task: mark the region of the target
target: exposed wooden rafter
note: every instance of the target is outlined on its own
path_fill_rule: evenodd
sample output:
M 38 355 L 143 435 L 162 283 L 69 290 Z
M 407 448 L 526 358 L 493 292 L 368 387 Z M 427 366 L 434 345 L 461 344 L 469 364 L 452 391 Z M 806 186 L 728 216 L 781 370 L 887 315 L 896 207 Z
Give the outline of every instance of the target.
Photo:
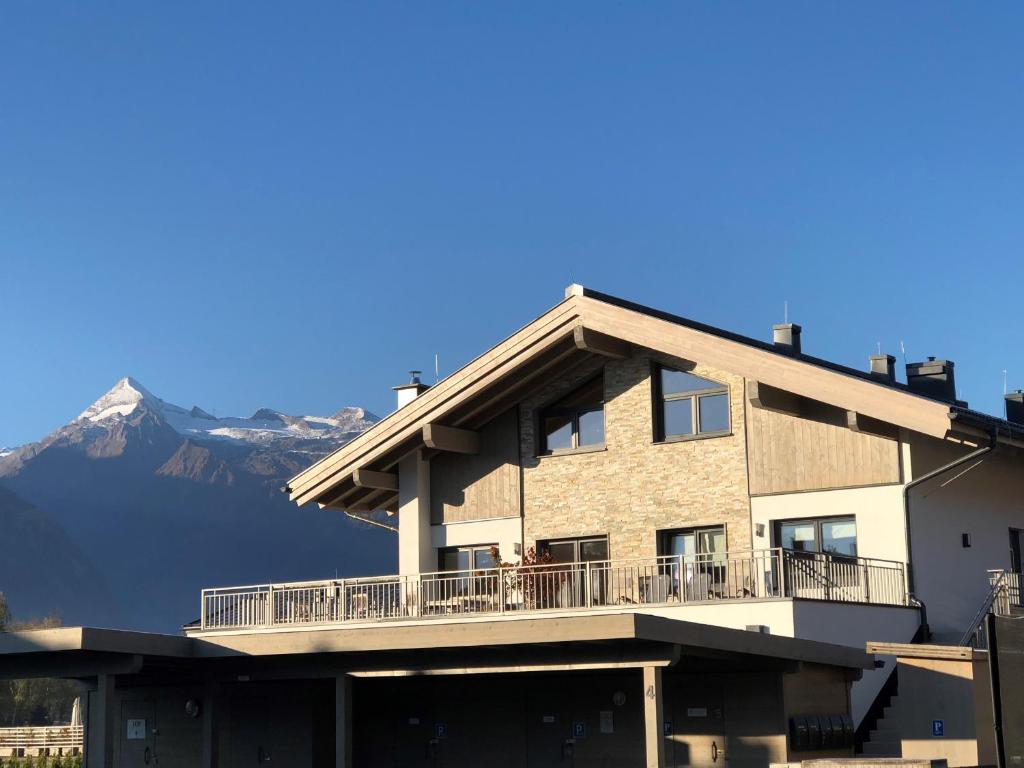
M 793 394 L 765 384 L 756 380 L 747 380 L 747 396 L 752 406 L 766 410 L 793 415 L 799 415 L 801 411 L 800 398 Z
M 855 411 L 847 410 L 846 415 L 847 427 L 853 431 L 893 439 L 897 439 L 899 430 L 895 426 L 859 413 Z
M 428 424 L 423 427 L 422 433 L 424 444 L 429 448 L 434 450 L 466 454 L 478 454 L 481 446 L 478 432 L 435 424 Z
M 631 355 L 631 347 L 629 343 L 605 334 L 597 332 L 580 325 L 574 329 L 573 338 L 575 345 L 578 349 L 614 359 L 623 359 Z
M 357 469 L 353 474 L 353 480 L 355 485 L 359 487 L 393 491 L 398 491 L 398 478 L 397 474 L 364 469 Z

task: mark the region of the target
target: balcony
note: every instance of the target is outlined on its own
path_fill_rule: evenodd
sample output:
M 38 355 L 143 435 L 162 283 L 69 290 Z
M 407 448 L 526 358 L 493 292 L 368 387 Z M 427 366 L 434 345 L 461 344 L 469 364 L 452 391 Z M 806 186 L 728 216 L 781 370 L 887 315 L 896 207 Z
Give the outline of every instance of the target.
M 199 631 L 222 631 L 476 617 L 512 616 L 540 612 L 651 608 L 694 604 L 793 599 L 892 606 L 909 605 L 902 562 L 791 551 L 778 548 L 730 553 L 507 567 L 493 569 L 206 589 L 202 591 Z

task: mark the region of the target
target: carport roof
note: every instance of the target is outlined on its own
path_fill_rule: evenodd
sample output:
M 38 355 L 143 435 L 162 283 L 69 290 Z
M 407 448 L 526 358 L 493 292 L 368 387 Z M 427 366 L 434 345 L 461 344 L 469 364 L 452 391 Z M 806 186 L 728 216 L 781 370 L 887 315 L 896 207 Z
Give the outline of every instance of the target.
M 108 671 L 117 674 L 137 672 L 148 660 L 198 660 L 317 657 L 332 656 L 344 667 L 346 655 L 363 663 L 379 655 L 402 653 L 403 657 L 430 661 L 430 651 L 437 651 L 449 661 L 479 649 L 488 649 L 491 658 L 500 658 L 504 650 L 535 651 L 542 648 L 549 656 L 587 646 L 635 646 L 673 648 L 682 654 L 708 654 L 814 663 L 856 669 L 873 669 L 875 658 L 861 649 L 794 638 L 770 635 L 634 613 L 619 613 L 594 616 L 547 617 L 507 620 L 445 622 L 227 634 L 198 638 L 82 627 L 0 633 L 0 679 L 32 676 L 85 677 Z

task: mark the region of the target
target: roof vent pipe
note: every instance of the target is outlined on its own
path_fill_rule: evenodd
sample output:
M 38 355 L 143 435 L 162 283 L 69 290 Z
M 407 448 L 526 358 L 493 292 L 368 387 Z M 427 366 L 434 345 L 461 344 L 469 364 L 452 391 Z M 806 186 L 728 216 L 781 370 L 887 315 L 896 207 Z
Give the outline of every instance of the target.
M 429 388 L 429 387 L 421 382 L 420 377 L 421 371 L 417 370 L 411 370 L 409 383 L 391 388 L 396 392 L 397 398 L 397 408 L 399 409 L 413 400 Z
M 951 403 L 956 402 L 956 393 L 953 361 L 938 360 L 934 357 L 929 357 L 926 362 L 910 363 L 906 364 L 907 385 L 911 392 L 934 399 Z
M 896 360 L 895 356 L 886 354 L 872 355 L 870 358 L 870 374 L 872 378 L 884 383 L 891 384 L 895 383 L 896 379 Z
M 784 352 L 795 355 L 801 354 L 801 335 L 802 329 L 800 325 L 791 323 L 785 323 L 783 324 L 773 325 L 773 342 L 776 348 Z
M 1006 416 L 1007 420 L 1016 424 L 1024 425 L 1024 390 L 1019 390 L 1005 395 Z

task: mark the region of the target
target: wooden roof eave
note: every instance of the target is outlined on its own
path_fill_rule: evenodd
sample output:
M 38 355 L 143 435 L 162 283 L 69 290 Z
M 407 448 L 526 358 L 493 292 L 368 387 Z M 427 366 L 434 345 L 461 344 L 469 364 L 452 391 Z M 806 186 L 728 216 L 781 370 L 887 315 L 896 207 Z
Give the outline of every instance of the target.
M 521 394 L 510 378 L 533 364 L 536 370 L 551 370 L 572 360 L 571 355 L 597 342 L 606 354 L 621 354 L 613 340 L 719 368 L 783 391 L 942 440 L 951 432 L 949 405 L 767 349 L 761 348 L 587 296 L 573 295 L 448 377 L 329 456 L 293 478 L 289 485 L 291 499 L 299 504 L 329 499 L 327 506 L 339 506 L 336 494 L 337 483 L 346 483 L 353 471 L 363 468 L 391 470 L 401 458 L 422 445 L 422 428 L 429 423 L 476 427 L 484 416 L 493 416 L 495 403 L 508 407 L 511 396 Z M 490 401 L 482 394 L 504 387 L 506 398 Z
M 337 477 L 364 466 L 405 442 L 418 440 L 423 424 L 442 417 L 446 412 L 462 404 L 475 394 L 500 380 L 532 357 L 571 336 L 578 321 L 578 296 L 567 299 L 487 352 L 443 380 L 342 447 L 294 477 L 288 484 L 290 499 L 301 505 L 316 499 L 334 486 Z
M 943 439 L 950 430 L 950 405 L 826 368 L 783 354 L 752 347 L 741 342 L 677 324 L 633 310 L 611 305 L 589 297 L 580 297 L 581 319 L 586 328 L 679 358 L 695 361 L 758 381 L 779 389 L 934 437 Z

